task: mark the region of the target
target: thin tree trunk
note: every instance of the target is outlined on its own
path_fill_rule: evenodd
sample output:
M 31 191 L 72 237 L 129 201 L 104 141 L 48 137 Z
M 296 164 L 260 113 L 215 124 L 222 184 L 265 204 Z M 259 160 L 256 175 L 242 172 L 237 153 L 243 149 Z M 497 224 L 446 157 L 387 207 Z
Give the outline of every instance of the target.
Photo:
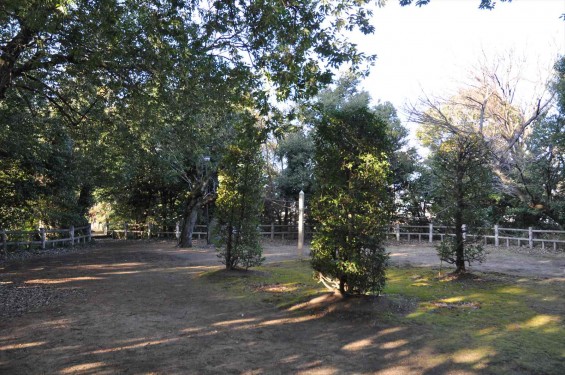
M 233 226 L 231 225 L 227 225 L 227 239 L 226 246 L 225 261 L 226 269 L 230 271 L 233 267 L 232 260 L 232 246 Z
M 456 251 L 456 268 L 455 273 L 462 273 L 466 271 L 465 267 L 464 252 L 463 225 L 464 196 L 463 191 L 463 171 L 458 170 L 456 178 L 456 199 L 455 222 L 455 229 Z

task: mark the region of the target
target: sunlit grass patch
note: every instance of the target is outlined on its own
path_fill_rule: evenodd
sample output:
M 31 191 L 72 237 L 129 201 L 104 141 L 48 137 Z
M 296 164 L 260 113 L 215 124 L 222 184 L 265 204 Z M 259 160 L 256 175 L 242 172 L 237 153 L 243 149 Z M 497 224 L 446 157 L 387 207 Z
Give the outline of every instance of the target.
M 452 348 L 448 359 L 457 363 L 474 363 L 473 368 L 480 369 L 487 367 L 492 371 L 503 373 L 565 373 L 565 328 L 563 324 L 563 315 L 565 308 L 563 283 L 558 282 L 548 283 L 543 280 L 519 279 L 503 275 L 483 274 L 463 279 L 439 277 L 435 271 L 411 268 L 389 268 L 389 284 L 384 292 L 408 296 L 419 301 L 416 310 L 405 316 L 404 323 L 433 327 L 438 337 L 432 341 L 433 345 L 443 349 Z M 484 348 L 497 348 L 487 355 Z M 414 283 L 414 275 L 417 276 L 418 283 Z M 420 287 L 423 282 L 427 284 L 426 288 Z
M 389 268 L 387 285 L 382 298 L 355 299 L 338 300 L 313 279 L 308 261 L 288 261 L 259 267 L 249 271 L 227 272 L 220 270 L 205 273 L 201 278 L 220 287 L 234 298 L 245 298 L 251 303 L 267 303 L 295 314 L 287 319 L 307 319 L 303 322 L 328 316 L 345 319 L 352 324 L 372 324 L 377 321 L 380 330 L 386 331 L 387 327 L 403 327 L 422 332 L 427 350 L 433 353 L 438 362 L 451 362 L 473 371 L 495 373 L 564 374 L 565 352 L 564 302 L 565 286 L 563 282 L 520 278 L 498 274 L 481 274 L 458 277 L 439 275 L 434 269 L 393 267 Z M 342 348 L 347 351 L 370 350 L 372 342 L 367 340 L 349 343 Z M 390 344 L 390 350 L 401 350 L 410 341 L 410 337 L 400 337 Z M 323 312 L 316 309 L 318 299 Z
M 280 308 L 286 308 L 327 291 L 324 287 L 313 278 L 313 273 L 308 261 L 285 261 L 254 268 L 248 271 L 233 271 L 217 270 L 205 273 L 201 277 L 214 282 L 221 282 L 228 289 L 234 293 L 241 293 L 251 300 L 273 303 Z

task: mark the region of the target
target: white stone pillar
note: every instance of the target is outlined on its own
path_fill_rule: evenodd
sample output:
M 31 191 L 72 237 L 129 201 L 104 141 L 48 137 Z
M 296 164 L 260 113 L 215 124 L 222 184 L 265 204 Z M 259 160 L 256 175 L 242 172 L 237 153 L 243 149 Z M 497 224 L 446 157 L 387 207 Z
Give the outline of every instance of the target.
M 304 192 L 300 190 L 299 197 L 299 206 L 298 229 L 298 244 L 299 256 L 303 256 L 304 231 Z

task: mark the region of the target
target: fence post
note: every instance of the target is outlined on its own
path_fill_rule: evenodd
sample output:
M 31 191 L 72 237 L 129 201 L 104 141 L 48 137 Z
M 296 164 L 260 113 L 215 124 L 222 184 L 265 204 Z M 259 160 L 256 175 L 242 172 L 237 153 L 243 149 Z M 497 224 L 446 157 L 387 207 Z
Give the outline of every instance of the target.
M 529 248 L 532 249 L 533 247 L 533 229 L 534 228 L 530 227 L 528 229 L 528 234 Z
M 467 235 L 467 226 L 466 224 L 462 224 L 462 231 L 463 239 L 465 242 Z
M 398 223 L 396 223 L 395 226 L 395 230 L 396 238 L 397 242 L 400 241 L 400 227 Z
M 148 239 L 152 238 L 151 237 L 152 225 L 152 223 L 148 223 Z
M 71 245 L 74 246 L 75 242 L 75 232 L 74 227 L 72 224 L 69 229 L 69 230 Z
M 180 236 L 180 225 L 178 221 L 176 224 L 175 231 L 175 235 L 177 240 L 179 240 Z
M 8 252 L 7 251 L 7 237 L 6 230 L 2 229 L 1 232 L 2 242 L 2 246 L 5 257 L 7 259 Z
M 270 231 L 271 241 L 274 241 L 275 233 L 275 229 L 274 222 L 271 222 Z
M 41 249 L 44 250 L 46 246 L 46 235 L 45 228 L 40 228 L 39 231 L 40 231 L 41 245 Z
M 429 226 L 429 243 L 432 243 L 433 241 L 433 223 L 430 223 Z
M 103 232 L 104 236 L 107 236 L 109 231 L 109 223 L 107 222 L 106 221 L 104 227 Z
M 303 254 L 304 231 L 304 192 L 301 190 L 299 194 L 299 207 L 298 228 L 298 246 L 297 246 L 300 253 L 301 258 Z
M 124 224 L 124 239 L 127 240 L 128 236 L 128 224 L 126 221 Z
M 92 240 L 92 227 L 90 223 L 87 226 L 87 238 L 88 242 L 91 242 Z
M 495 243 L 495 247 L 499 247 L 499 226 L 495 224 L 494 229 Z

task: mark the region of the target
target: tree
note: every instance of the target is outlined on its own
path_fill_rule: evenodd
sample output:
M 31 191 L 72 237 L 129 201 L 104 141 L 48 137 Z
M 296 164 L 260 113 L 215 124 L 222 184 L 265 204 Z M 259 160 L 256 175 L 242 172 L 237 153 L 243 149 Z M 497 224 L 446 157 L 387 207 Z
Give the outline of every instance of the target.
M 315 125 L 314 135 L 315 153 L 315 174 L 317 190 L 312 203 L 312 213 L 316 228 L 312 245 L 312 265 L 323 280 L 331 281 L 344 294 L 373 292 L 380 293 L 384 287 L 387 255 L 382 244 L 384 228 L 389 222 L 391 207 L 391 196 L 388 186 L 390 181 L 389 164 L 386 152 L 388 145 L 386 125 L 368 106 L 368 94 L 355 91 L 356 80 L 343 79 L 334 91 L 325 91 L 319 99 L 320 112 Z
M 561 57 L 555 65 L 556 78 L 550 87 L 556 96 L 556 111 L 548 114 L 534 122 L 523 143 L 522 147 L 515 152 L 515 167 L 511 175 L 512 179 L 523 193 L 523 198 L 513 200 L 513 205 L 507 212 L 519 225 L 543 227 L 548 226 L 557 226 L 561 229 L 565 227 L 565 118 L 565 58 Z
M 482 210 L 489 204 L 490 193 L 492 189 L 492 176 L 488 167 L 489 159 L 489 152 L 481 137 L 474 134 L 467 135 L 448 133 L 434 135 L 438 140 L 436 144 L 432 145 L 432 153 L 430 157 L 430 165 L 433 176 L 431 188 L 432 192 L 433 208 L 438 218 L 454 226 L 455 238 L 447 247 L 440 245 L 440 257 L 446 261 L 455 263 L 456 267 L 455 273 L 462 273 L 466 271 L 465 262 L 474 260 L 466 251 L 464 224 L 475 226 L 481 226 L 483 217 Z
M 215 151 L 214 160 L 221 160 L 219 140 L 224 131 L 201 123 L 218 125 L 219 114 L 229 117 L 243 107 L 254 107 L 264 116 L 271 112 L 271 92 L 281 100 L 312 95 L 331 78 L 333 69 L 347 63 L 358 69 L 371 58 L 357 51 L 356 47 L 344 38 L 343 31 L 358 28 L 364 33 L 372 32 L 366 1 L 346 0 L 324 4 L 308 1 L 290 3 L 271 0 L 263 2 L 241 1 L 204 2 L 198 0 L 126 1 L 108 0 L 46 1 L 27 0 L 6 0 L 0 6 L 0 104 L 22 117 L 16 123 L 40 130 L 43 122 L 54 121 L 73 149 L 51 147 L 61 155 L 68 151 L 73 167 L 69 177 L 57 169 L 56 184 L 62 185 L 60 202 L 71 202 L 78 215 L 83 215 L 95 189 L 103 188 L 112 200 L 128 195 L 124 209 L 140 220 L 155 212 L 155 196 L 167 191 L 165 199 L 183 214 L 183 221 L 195 216 L 192 207 L 199 208 L 203 202 L 192 203 L 194 195 L 178 192 L 179 181 L 187 183 L 189 191 L 210 179 L 198 169 L 202 157 Z M 22 157 L 12 145 L 0 148 L 0 153 L 6 162 L 0 192 L 6 199 L 2 211 L 14 213 L 16 207 L 25 208 L 24 221 L 36 215 L 30 212 L 41 195 L 50 206 L 50 195 L 33 186 L 45 180 L 43 152 Z M 28 149 L 45 151 L 44 133 L 14 128 L 5 118 L 0 119 L 3 132 L 15 146 L 18 135 L 25 135 Z M 76 166 L 90 161 L 97 173 L 88 175 Z M 132 168 L 149 166 L 150 176 L 132 172 Z M 166 132 L 172 129 L 184 142 L 167 139 Z M 98 162 L 102 155 L 114 156 L 114 160 Z M 118 190 L 134 186 L 131 196 Z M 18 192 L 10 197 L 12 187 Z
M 384 102 L 375 106 L 373 110 L 377 116 L 381 118 L 387 125 L 387 134 L 389 141 L 389 158 L 391 170 L 393 191 L 395 197 L 396 213 L 404 219 L 408 219 L 406 211 L 413 210 L 413 206 L 411 201 L 415 192 L 416 173 L 419 169 L 419 158 L 417 150 L 413 147 L 409 146 L 408 141 L 409 130 L 403 126 L 392 103 L 388 102 Z M 412 218 L 416 218 L 421 219 L 420 215 L 412 215 Z M 416 207 L 420 205 L 421 200 L 418 200 Z
M 261 144 L 264 140 L 264 130 L 257 127 L 257 121 L 247 113 L 241 120 L 236 137 L 236 141 L 229 146 L 220 167 L 218 181 L 219 179 L 218 197 L 216 203 L 219 226 L 218 231 L 219 239 L 218 243 L 220 260 L 225 264 L 227 270 L 233 269 L 240 265 L 247 269 L 261 264 L 263 260 L 258 226 L 262 208 L 263 182 L 263 163 L 260 151 Z
M 525 87 L 522 82 L 524 78 L 519 65 L 511 55 L 495 58 L 493 63 L 484 62 L 473 71 L 472 80 L 455 95 L 447 99 L 423 97 L 419 107 L 413 106 L 410 110 L 411 120 L 424 126 L 426 130 L 420 134 L 423 141 L 431 144 L 441 142 L 441 137 L 437 134 L 458 134 L 464 137 L 474 134 L 481 138 L 491 153 L 490 166 L 496 177 L 495 182 L 498 193 L 502 196 L 511 197 L 520 201 L 525 205 L 531 207 L 535 205 L 521 180 L 520 170 L 526 169 L 525 156 L 528 152 L 526 144 L 532 133 L 532 129 L 537 122 L 544 118 L 551 109 L 554 102 L 554 96 L 545 85 L 538 89 L 531 89 L 532 101 L 526 104 L 521 103 L 519 92 Z M 547 220 L 556 220 L 550 217 L 552 213 L 548 211 L 542 212 Z

